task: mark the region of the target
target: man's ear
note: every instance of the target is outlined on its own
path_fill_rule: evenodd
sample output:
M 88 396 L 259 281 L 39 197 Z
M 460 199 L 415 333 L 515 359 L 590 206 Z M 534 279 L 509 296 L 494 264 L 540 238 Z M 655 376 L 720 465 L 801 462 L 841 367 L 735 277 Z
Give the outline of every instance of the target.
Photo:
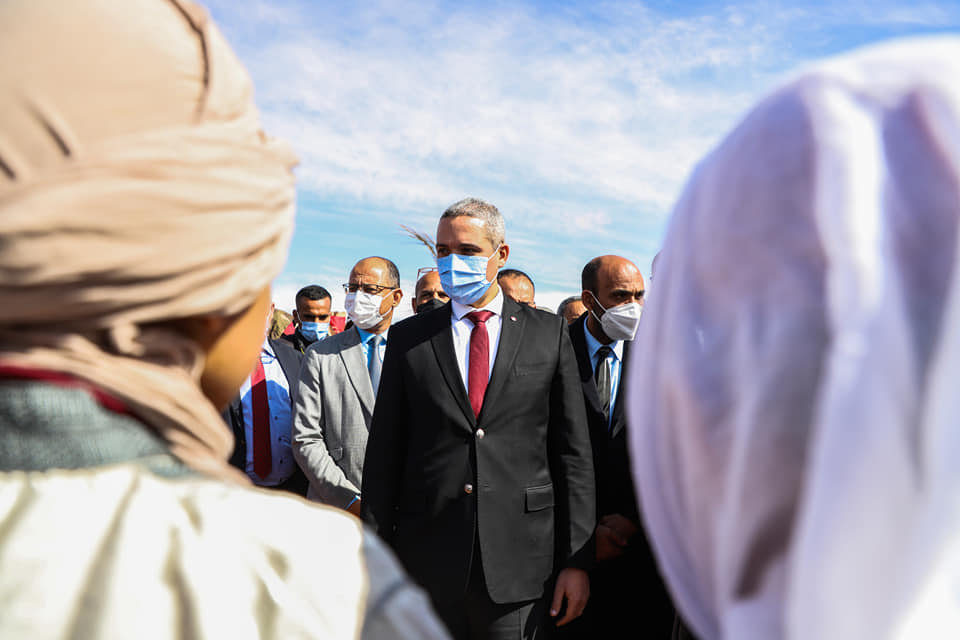
M 593 311 L 596 315 L 597 311 L 594 307 L 594 301 L 592 293 L 588 290 L 584 289 L 581 293 L 581 297 L 580 299 L 582 303 L 586 307 L 588 311 Z
M 400 302 L 403 296 L 402 290 L 398 288 L 394 290 L 391 294 L 393 296 L 393 300 L 392 307 L 396 307 Z
M 510 247 L 506 244 L 502 244 L 498 251 L 499 254 L 498 259 L 498 271 L 503 268 L 509 256 L 510 251 Z
M 296 309 L 295 308 L 292 312 L 292 320 L 296 328 L 300 326 L 300 321 L 298 313 Z

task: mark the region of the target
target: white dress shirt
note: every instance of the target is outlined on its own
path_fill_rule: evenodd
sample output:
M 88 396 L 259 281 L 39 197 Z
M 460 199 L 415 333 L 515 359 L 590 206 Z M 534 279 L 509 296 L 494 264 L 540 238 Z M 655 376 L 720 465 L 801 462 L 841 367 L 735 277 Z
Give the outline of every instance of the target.
M 252 425 L 253 421 L 252 398 L 250 376 L 245 380 L 240 390 L 244 427 L 247 442 L 245 469 L 247 475 L 259 486 L 275 486 L 281 484 L 291 477 L 297 468 L 292 454 L 290 436 L 292 420 L 290 392 L 286 376 L 268 340 L 265 340 L 261 348 L 260 357 L 263 365 L 267 387 L 268 405 L 270 413 L 270 435 L 272 464 L 270 473 L 264 478 L 259 478 L 254 471 Z
M 489 354 L 488 381 L 493 369 L 498 349 L 502 323 L 503 295 L 501 289 L 496 296 L 486 305 L 480 308 L 463 305 L 451 299 L 451 319 L 454 347 L 464 387 L 469 392 L 467 385 L 469 366 L 469 347 L 471 333 L 475 324 L 466 316 L 469 312 L 486 310 L 494 314 L 485 323 L 488 336 Z

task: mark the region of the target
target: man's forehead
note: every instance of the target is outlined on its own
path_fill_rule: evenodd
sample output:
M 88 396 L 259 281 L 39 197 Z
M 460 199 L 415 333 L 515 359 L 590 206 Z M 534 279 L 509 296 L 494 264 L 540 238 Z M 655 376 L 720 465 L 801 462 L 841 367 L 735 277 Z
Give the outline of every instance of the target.
M 483 247 L 486 247 L 491 244 L 484 221 L 481 219 L 468 216 L 458 216 L 456 217 L 442 218 L 438 224 L 437 239 L 437 244 L 453 244 L 468 243 Z
M 386 265 L 378 261 L 363 261 L 355 265 L 351 272 L 349 278 L 351 282 L 361 282 L 363 284 L 378 282 L 386 276 L 387 270 Z
M 325 298 L 318 300 L 313 300 L 306 298 L 300 298 L 297 302 L 297 307 L 300 312 L 305 313 L 324 313 L 329 312 L 331 305 L 331 298 Z
M 638 268 L 630 262 L 626 260 L 622 260 L 603 265 L 598 276 L 598 285 L 607 290 L 626 289 L 632 291 L 644 289 L 644 280 Z
M 418 294 L 422 291 L 427 290 L 436 290 L 442 288 L 439 276 L 437 272 L 431 272 L 426 274 L 417 282 L 416 291 Z

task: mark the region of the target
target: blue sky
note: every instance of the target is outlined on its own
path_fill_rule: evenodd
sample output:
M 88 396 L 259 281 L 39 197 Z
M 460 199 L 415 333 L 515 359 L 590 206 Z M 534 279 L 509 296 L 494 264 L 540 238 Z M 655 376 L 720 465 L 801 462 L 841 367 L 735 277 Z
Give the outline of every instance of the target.
M 537 303 L 553 308 L 563 297 L 579 293 L 579 271 L 589 258 L 609 252 L 627 256 L 647 275 L 671 208 L 694 164 L 742 117 L 749 106 L 799 66 L 860 45 L 902 35 L 960 31 L 960 0 L 927 2 L 595 2 L 339 2 L 280 0 L 215 0 L 207 6 L 252 76 L 266 131 L 290 141 L 299 153 L 297 226 L 286 269 L 274 283 L 277 307 L 291 309 L 295 290 L 313 282 L 332 290 L 335 308 L 342 308 L 341 284 L 357 259 L 383 254 L 398 263 L 405 295 L 401 311 L 408 314 L 416 269 L 433 264 L 427 249 L 400 230 L 400 223 L 434 234 L 438 217 L 449 204 L 470 195 L 495 203 L 505 216 L 511 266 L 529 272 L 537 286 Z

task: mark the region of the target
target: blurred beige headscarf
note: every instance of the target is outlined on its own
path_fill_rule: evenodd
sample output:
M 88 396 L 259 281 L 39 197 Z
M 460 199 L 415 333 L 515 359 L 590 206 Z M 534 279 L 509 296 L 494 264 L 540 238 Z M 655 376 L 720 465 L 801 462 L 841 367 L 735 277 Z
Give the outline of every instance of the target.
M 656 295 L 646 304 L 630 380 L 631 456 L 645 522 L 663 572 L 683 616 L 702 640 L 807 640 L 954 637 L 960 628 L 960 413 L 960 233 L 960 39 L 936 38 L 893 42 L 817 65 L 760 103 L 697 169 L 675 209 L 658 263 Z
M 68 373 L 113 394 L 170 443 L 173 453 L 193 468 L 220 476 L 231 475 L 225 461 L 233 442 L 217 411 L 198 389 L 204 355 L 195 343 L 152 323 L 204 314 L 233 315 L 247 308 L 282 268 L 292 230 L 295 158 L 287 146 L 265 138 L 260 129 L 248 75 L 203 10 L 185 0 L 83 0 L 5 0 L 0 7 L 0 157 L 0 364 Z

